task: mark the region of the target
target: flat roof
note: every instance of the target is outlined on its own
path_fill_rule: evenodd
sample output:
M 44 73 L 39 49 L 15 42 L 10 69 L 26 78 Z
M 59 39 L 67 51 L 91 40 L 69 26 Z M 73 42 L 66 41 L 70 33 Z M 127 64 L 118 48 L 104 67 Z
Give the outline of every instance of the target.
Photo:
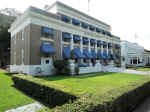
M 61 2 L 57 1 L 51 5 L 50 8 L 51 8 L 56 5 L 64 6 L 62 7 L 69 9 L 67 10 L 71 10 L 80 14 L 90 19 L 94 19 L 93 20 L 98 22 L 98 23 L 108 26 L 109 27 L 111 26 L 95 18 L 84 13 L 78 10 L 67 5 Z

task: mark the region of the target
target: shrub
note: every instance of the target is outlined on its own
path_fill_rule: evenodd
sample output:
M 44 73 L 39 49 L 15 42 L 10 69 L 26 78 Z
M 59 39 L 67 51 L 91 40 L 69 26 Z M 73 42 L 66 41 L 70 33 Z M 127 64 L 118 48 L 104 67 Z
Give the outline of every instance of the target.
M 79 75 L 79 67 L 77 66 L 75 66 L 75 74 L 78 75 Z
M 47 86 L 43 84 L 28 80 L 15 75 L 15 76 L 12 77 L 12 79 L 14 82 L 15 87 L 21 90 L 27 94 L 38 100 L 47 105 L 49 105 L 49 107 L 55 107 L 57 105 L 61 105 L 68 102 L 71 102 L 77 98 L 77 97 L 73 95 L 59 90 L 54 88 L 54 87 Z
M 54 61 L 53 65 L 54 65 L 56 72 L 57 75 L 68 75 L 70 72 L 69 64 L 67 60 L 58 60 Z

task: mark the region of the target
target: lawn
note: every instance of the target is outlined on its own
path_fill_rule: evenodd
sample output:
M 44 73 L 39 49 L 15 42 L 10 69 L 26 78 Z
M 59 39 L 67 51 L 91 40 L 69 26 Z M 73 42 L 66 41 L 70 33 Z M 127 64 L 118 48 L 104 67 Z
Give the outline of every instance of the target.
M 150 71 L 150 68 L 142 67 L 136 67 L 134 68 L 129 68 L 132 69 L 139 71 Z
M 12 80 L 11 79 L 10 75 L 3 70 L 0 69 L 0 112 L 4 112 L 6 110 L 20 106 L 28 104 L 34 102 L 32 99 L 25 95 L 21 92 L 16 89 L 12 86 L 13 84 Z
M 91 93 L 97 95 L 102 95 L 113 89 L 118 88 L 120 87 L 129 85 L 129 84 L 141 79 L 145 77 L 146 76 L 140 75 L 131 74 L 115 73 L 94 73 L 90 74 L 86 74 L 78 76 L 53 76 L 41 78 L 34 78 L 30 76 L 26 76 L 22 75 L 21 77 L 32 81 L 46 85 L 51 87 L 56 88 L 69 93 L 76 95 L 80 95 L 86 93 Z

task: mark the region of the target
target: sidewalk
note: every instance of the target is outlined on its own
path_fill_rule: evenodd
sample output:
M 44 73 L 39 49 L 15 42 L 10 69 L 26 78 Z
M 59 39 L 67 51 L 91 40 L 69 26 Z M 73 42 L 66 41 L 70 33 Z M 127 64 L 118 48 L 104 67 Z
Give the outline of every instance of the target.
M 129 73 L 142 75 L 150 75 L 150 71 L 139 71 L 128 69 L 126 69 L 121 72 L 123 73 Z

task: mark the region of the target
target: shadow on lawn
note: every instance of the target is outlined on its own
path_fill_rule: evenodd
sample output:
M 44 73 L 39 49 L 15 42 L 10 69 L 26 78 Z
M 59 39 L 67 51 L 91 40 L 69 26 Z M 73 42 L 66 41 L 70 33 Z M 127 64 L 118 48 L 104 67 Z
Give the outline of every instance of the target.
M 44 80 L 51 81 L 62 80 L 71 78 L 78 79 L 83 79 L 95 77 L 100 76 L 110 75 L 114 73 L 108 72 L 110 73 L 106 72 L 108 73 L 104 72 L 95 72 L 97 73 L 92 73 L 77 75 L 72 76 L 66 75 L 61 75 L 63 76 L 59 75 L 52 76 L 42 77 L 37 77 Z

